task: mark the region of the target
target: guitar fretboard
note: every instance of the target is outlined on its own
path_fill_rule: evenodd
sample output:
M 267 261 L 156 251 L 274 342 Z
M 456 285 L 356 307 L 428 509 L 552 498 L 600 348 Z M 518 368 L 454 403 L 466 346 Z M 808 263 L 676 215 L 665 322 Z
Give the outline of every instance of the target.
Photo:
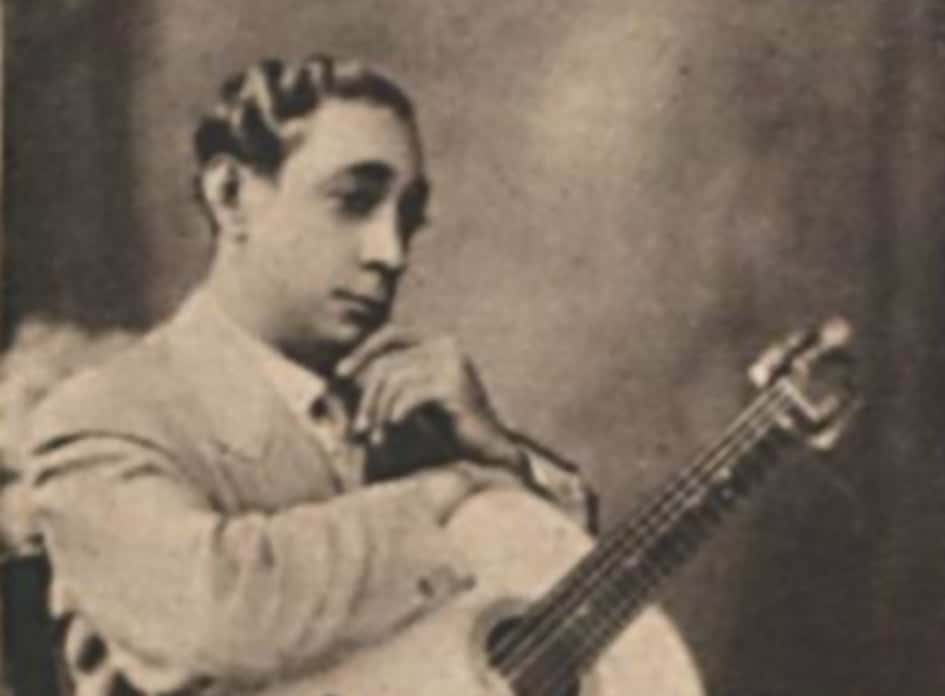
M 776 424 L 791 400 L 779 381 L 760 394 L 730 426 L 718 442 L 675 478 L 647 505 L 624 520 L 601 538 L 595 549 L 588 554 L 541 599 L 495 650 L 495 666 L 522 693 L 556 693 L 551 686 L 591 665 L 645 605 L 657 586 L 696 550 L 737 501 L 758 482 L 774 458 L 775 435 L 783 430 Z

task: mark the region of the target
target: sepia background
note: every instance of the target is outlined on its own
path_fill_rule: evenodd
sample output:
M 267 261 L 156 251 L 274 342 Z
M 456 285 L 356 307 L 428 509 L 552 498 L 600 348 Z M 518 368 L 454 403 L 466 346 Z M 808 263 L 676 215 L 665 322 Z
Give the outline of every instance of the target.
M 457 335 L 478 361 L 506 417 L 584 465 L 603 495 L 606 521 L 631 508 L 724 426 L 749 394 L 743 370 L 768 341 L 799 325 L 842 313 L 857 323 L 865 409 L 839 452 L 784 468 L 668 587 L 665 598 L 714 693 L 740 696 L 932 694 L 945 689 L 945 615 L 943 407 L 945 260 L 945 2 L 938 0 L 527 0 L 480 2 L 466 0 L 176 0 L 7 2 L 5 313 L 8 380 L 21 370 L 55 374 L 87 361 L 116 326 L 138 330 L 167 314 L 200 274 L 210 249 L 191 197 L 190 129 L 224 77 L 263 55 L 301 58 L 316 50 L 358 56 L 390 68 L 417 98 L 434 186 L 433 229 L 418 245 L 400 309 L 405 320 Z

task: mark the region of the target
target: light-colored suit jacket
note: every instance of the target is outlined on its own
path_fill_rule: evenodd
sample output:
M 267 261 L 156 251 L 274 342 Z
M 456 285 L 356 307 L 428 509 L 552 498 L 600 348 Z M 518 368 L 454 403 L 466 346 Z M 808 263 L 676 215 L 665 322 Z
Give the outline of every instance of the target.
M 33 419 L 28 446 L 30 496 L 35 521 L 53 566 L 52 610 L 65 626 L 65 656 L 80 695 L 114 693 L 128 681 L 144 692 L 238 693 L 316 670 L 353 647 L 380 639 L 460 592 L 471 576 L 459 549 L 453 548 L 422 489 L 419 475 L 344 491 L 336 464 L 238 348 L 232 328 L 202 306 L 198 296 L 174 319 L 101 369 L 73 379 L 40 407 Z

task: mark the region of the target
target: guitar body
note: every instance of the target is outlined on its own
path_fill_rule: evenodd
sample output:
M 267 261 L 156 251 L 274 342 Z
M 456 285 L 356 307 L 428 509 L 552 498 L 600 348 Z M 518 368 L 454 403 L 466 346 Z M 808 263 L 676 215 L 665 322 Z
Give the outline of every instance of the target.
M 482 493 L 463 505 L 447 526 L 457 548 L 462 549 L 476 578 L 475 587 L 408 627 L 387 642 L 351 654 L 336 667 L 305 680 L 266 692 L 267 696 L 512 696 L 513 692 L 489 666 L 485 644 L 493 628 L 504 619 L 516 616 L 529 601 L 538 598 L 588 552 L 593 542 L 582 530 L 546 503 L 521 491 L 506 489 Z M 655 607 L 645 610 L 603 655 L 575 692 L 549 690 L 545 693 L 515 696 L 704 696 L 697 670 L 685 646 L 669 619 Z

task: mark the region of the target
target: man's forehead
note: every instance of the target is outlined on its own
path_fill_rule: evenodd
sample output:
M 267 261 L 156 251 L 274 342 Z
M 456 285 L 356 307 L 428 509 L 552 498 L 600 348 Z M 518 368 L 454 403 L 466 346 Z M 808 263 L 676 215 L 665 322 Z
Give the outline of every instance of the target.
M 413 178 L 419 175 L 421 166 L 419 148 L 414 130 L 389 108 L 362 101 L 347 101 L 339 99 L 329 99 L 310 117 L 300 123 L 301 146 L 287 161 L 287 168 L 303 170 L 312 176 L 330 175 L 361 162 L 382 162 L 388 164 L 398 175 Z

